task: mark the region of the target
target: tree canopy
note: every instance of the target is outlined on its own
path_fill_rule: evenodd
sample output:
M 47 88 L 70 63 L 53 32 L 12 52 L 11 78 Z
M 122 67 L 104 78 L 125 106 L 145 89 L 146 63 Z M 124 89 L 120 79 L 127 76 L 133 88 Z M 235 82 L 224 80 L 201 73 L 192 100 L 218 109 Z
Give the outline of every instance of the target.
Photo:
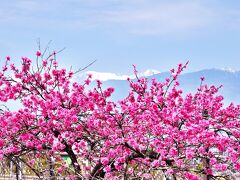
M 15 111 L 2 107 L 0 114 L 0 159 L 6 158 L 11 161 L 20 161 L 34 172 L 40 179 L 45 172 L 36 165 L 37 159 L 42 158 L 51 159 L 51 163 L 60 162 L 60 165 L 53 167 L 51 173 L 52 177 L 67 170 L 73 179 L 132 179 L 136 178 L 151 179 L 156 179 L 160 174 L 166 178 L 195 180 L 203 178 L 212 179 L 219 177 L 227 178 L 240 171 L 240 105 L 223 105 L 223 97 L 218 94 L 219 87 L 204 85 L 204 78 L 199 78 L 200 85 L 195 93 L 184 94 L 179 86 L 178 77 L 187 65 L 179 64 L 176 69 L 171 70 L 171 75 L 163 82 L 138 77 L 136 68 L 134 68 L 136 79 L 128 79 L 130 90 L 127 97 L 118 102 L 111 101 L 110 97 L 115 90 L 111 87 L 103 89 L 99 80 L 94 88 L 89 88 L 92 79 L 90 74 L 82 84 L 73 79 L 76 72 L 59 67 L 56 58 L 57 52 L 50 53 L 47 58 L 38 50 L 36 54 L 37 62 L 34 66 L 32 60 L 26 57 L 22 57 L 22 65 L 18 68 L 12 63 L 10 57 L 6 57 L 6 62 L 0 73 L 0 100 L 2 104 L 11 101 L 20 101 L 21 107 Z M 63 153 L 70 158 L 71 167 L 66 162 L 61 160 Z M 32 156 L 33 160 L 27 160 L 26 156 Z

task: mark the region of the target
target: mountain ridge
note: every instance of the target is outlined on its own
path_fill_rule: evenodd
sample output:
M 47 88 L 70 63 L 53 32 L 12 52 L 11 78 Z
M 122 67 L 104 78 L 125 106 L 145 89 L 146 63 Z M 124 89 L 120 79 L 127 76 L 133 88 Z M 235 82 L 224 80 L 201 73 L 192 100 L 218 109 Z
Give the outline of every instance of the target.
M 240 103 L 240 71 L 231 71 L 220 69 L 213 68 L 211 69 L 205 69 L 194 72 L 188 72 L 180 74 L 179 78 L 180 86 L 184 93 L 192 93 L 196 92 L 201 82 L 200 78 L 205 77 L 204 85 L 205 84 L 218 86 L 222 85 L 223 86 L 220 90 L 218 94 L 224 96 L 224 101 L 225 105 L 231 103 L 229 102 Z M 119 100 L 127 96 L 130 89 L 129 84 L 127 80 L 108 80 L 103 82 L 103 88 L 112 87 L 115 89 L 112 99 L 115 101 Z M 170 72 L 164 72 L 156 74 L 146 77 L 150 80 L 154 78 L 158 81 L 163 82 L 166 78 L 170 76 Z

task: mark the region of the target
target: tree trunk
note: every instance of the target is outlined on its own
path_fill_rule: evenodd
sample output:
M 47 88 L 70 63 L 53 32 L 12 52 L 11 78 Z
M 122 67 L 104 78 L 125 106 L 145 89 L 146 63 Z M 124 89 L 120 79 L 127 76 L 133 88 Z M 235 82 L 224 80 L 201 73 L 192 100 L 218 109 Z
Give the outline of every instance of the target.
M 66 146 L 64 150 L 66 151 L 69 156 L 72 162 L 72 163 L 75 173 L 77 180 L 82 180 L 81 174 L 81 170 L 80 166 L 77 161 L 77 157 L 74 153 L 71 147 L 72 146 L 69 146 L 65 141 L 64 145 Z
M 210 163 L 209 165 L 210 160 L 208 159 L 203 159 L 203 167 L 208 168 L 210 168 Z M 203 180 L 211 180 L 211 175 L 205 174 L 203 176 Z
M 50 155 L 48 162 L 49 160 L 49 172 L 50 180 L 55 180 L 54 167 L 53 160 L 52 162 L 52 158 Z

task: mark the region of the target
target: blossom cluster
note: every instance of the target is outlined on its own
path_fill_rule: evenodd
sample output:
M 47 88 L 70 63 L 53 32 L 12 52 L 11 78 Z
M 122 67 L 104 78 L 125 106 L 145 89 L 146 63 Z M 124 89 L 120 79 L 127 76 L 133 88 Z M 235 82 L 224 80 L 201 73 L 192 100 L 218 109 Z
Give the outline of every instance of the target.
M 171 76 L 161 83 L 154 79 L 138 78 L 136 69 L 134 65 L 135 80 L 129 80 L 130 91 L 127 97 L 118 102 L 111 101 L 109 97 L 115 92 L 112 87 L 103 89 L 99 80 L 96 87 L 90 89 L 91 81 L 91 74 L 83 83 L 73 82 L 72 78 L 75 73 L 59 67 L 56 58 L 55 52 L 45 59 L 40 51 L 36 52 L 38 64 L 34 67 L 31 59 L 23 56 L 21 67 L 17 69 L 8 56 L 0 74 L 0 100 L 2 104 L 11 101 L 20 102 L 21 106 L 17 111 L 12 111 L 6 108 L 1 108 L 0 119 L 0 159 L 4 157 L 21 159 L 23 155 L 34 153 L 35 157 L 47 156 L 58 160 L 61 153 L 65 153 L 71 158 L 72 166 L 74 170 L 75 178 L 80 179 L 102 178 L 111 179 L 142 177 L 146 179 L 154 179 L 155 172 L 159 172 L 166 177 L 182 178 L 192 180 L 199 179 L 204 176 L 211 177 L 219 176 L 226 177 L 240 171 L 240 105 L 231 104 L 227 106 L 223 104 L 223 97 L 217 93 L 220 87 L 210 86 L 202 83 L 195 93 L 183 95 L 178 79 L 180 74 L 186 66 L 181 64 L 175 69 L 171 70 Z M 33 168 L 34 172 L 38 172 L 33 162 L 24 162 L 26 165 Z M 61 173 L 66 166 L 63 164 L 56 173 Z M 82 161 L 86 162 L 85 166 L 80 165 Z M 205 81 L 202 76 L 200 81 Z

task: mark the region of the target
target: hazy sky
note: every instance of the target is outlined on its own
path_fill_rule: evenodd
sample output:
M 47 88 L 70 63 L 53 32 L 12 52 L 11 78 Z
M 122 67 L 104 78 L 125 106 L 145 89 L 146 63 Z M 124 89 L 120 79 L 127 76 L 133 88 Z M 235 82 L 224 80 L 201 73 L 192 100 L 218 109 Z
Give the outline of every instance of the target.
M 0 57 L 2 62 L 5 56 L 9 55 L 12 56 L 15 62 L 19 61 L 21 56 L 25 56 L 34 57 L 37 46 L 36 40 L 40 37 L 43 48 L 49 40 L 52 40 L 51 48 L 56 50 L 66 47 L 66 49 L 59 57 L 60 63 L 66 67 L 72 66 L 77 69 L 86 65 L 97 58 L 97 62 L 88 69 L 94 71 L 128 74 L 132 72 L 132 64 L 136 64 L 140 72 L 149 69 L 155 69 L 159 71 L 167 71 L 181 62 L 191 61 L 187 71 L 194 71 L 206 68 L 232 68 L 236 70 L 240 70 L 240 0 L 234 0 L 118 0 L 50 0 L 46 1 L 40 0 L 14 0 L 8 1 L 0 0 Z

